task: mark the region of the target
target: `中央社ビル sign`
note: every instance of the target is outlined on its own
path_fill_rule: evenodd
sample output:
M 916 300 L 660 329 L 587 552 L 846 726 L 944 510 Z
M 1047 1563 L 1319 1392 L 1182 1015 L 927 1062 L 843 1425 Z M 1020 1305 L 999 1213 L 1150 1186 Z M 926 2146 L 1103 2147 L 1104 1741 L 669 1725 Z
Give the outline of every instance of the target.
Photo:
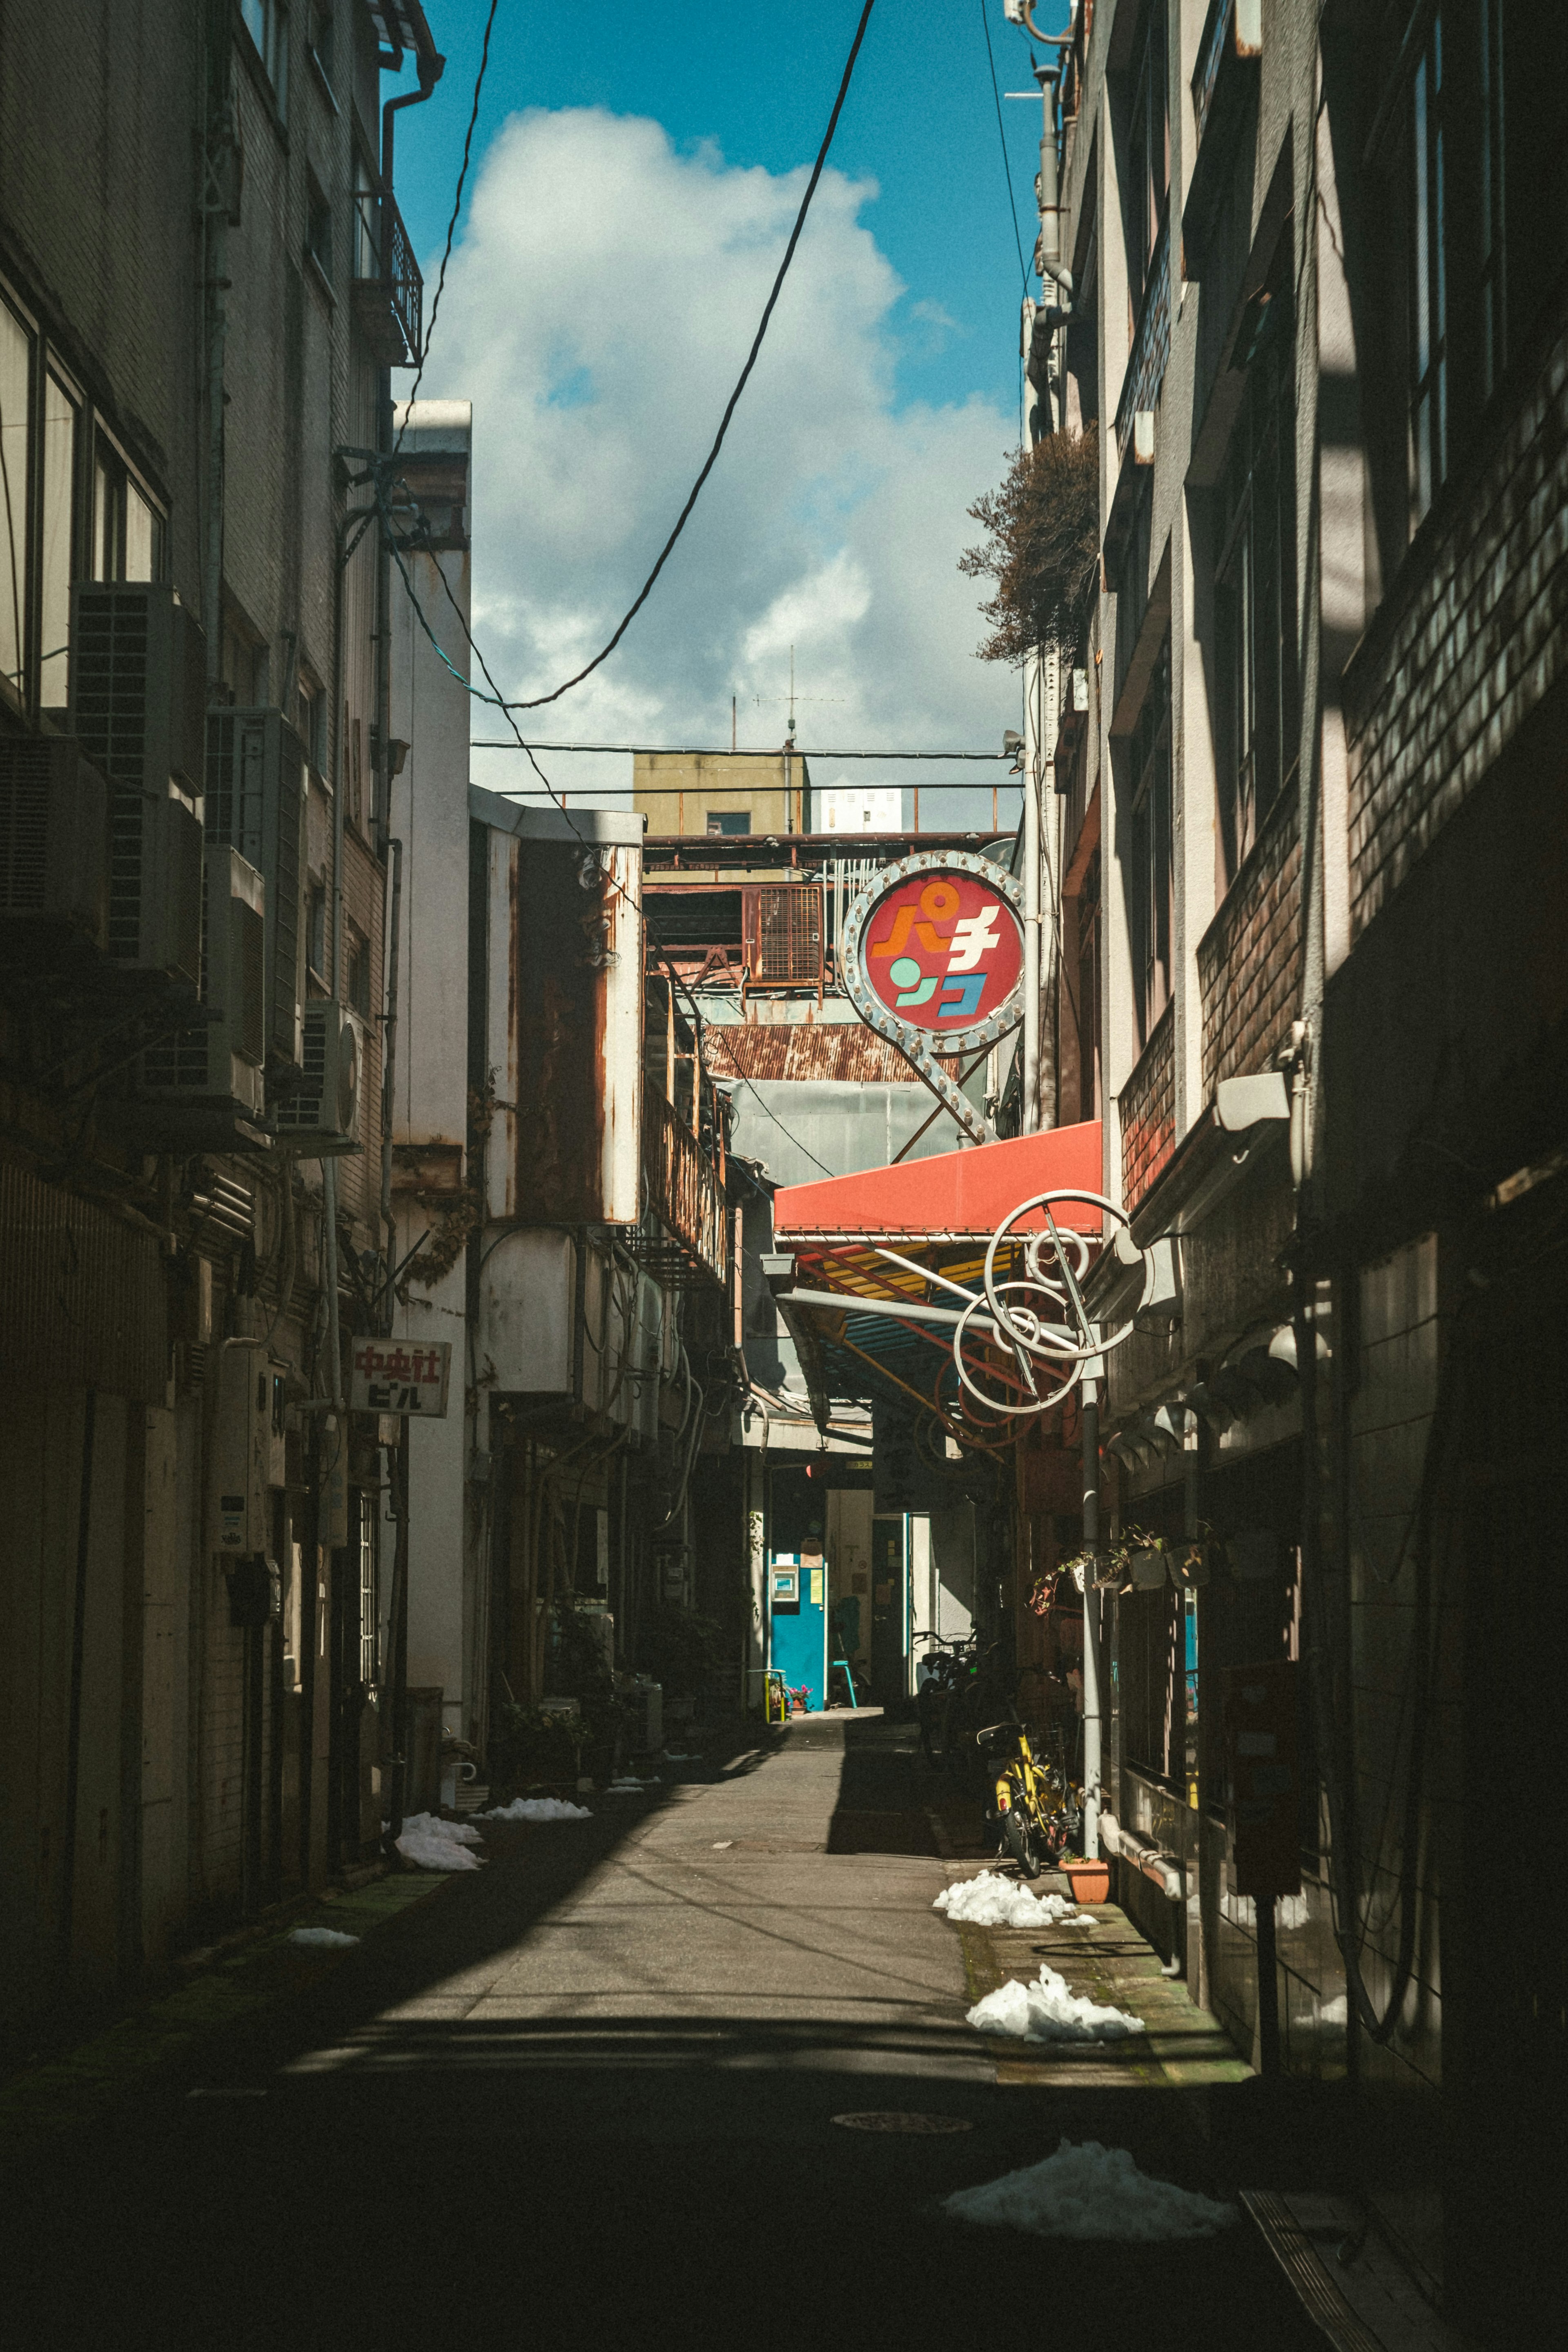
M 449 1342 L 411 1342 L 394 1339 L 355 1339 L 351 1353 L 350 1410 L 384 1414 L 442 1418 L 447 1414 L 451 1348 Z
M 852 908 L 845 927 L 844 961 L 849 993 L 863 1020 L 888 1034 L 915 1034 L 923 1046 L 958 1052 L 990 1044 L 1018 1024 L 1023 954 L 1018 885 L 1013 877 L 987 858 L 952 852 L 916 854 L 882 870 Z

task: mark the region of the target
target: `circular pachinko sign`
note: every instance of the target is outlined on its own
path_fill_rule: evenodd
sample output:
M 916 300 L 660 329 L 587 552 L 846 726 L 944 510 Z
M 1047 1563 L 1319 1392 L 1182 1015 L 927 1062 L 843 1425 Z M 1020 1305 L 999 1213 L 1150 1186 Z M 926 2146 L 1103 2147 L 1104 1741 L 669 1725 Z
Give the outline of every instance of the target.
M 1013 877 L 989 860 L 960 852 L 914 855 L 882 871 L 854 906 L 846 923 L 845 962 L 851 997 L 863 1019 L 885 1034 L 917 1031 L 924 1043 L 960 1052 L 988 1044 L 1016 1025 L 1023 957 L 1017 886 Z

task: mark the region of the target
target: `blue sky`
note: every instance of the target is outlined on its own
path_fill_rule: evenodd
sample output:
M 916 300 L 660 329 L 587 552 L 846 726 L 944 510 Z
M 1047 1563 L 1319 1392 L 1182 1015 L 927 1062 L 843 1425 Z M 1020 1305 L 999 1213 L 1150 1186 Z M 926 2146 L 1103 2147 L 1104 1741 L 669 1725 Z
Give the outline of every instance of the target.
M 1016 318 L 1022 283 L 984 41 L 988 23 L 1000 88 L 1030 89 L 1026 40 L 1004 19 L 1000 0 L 877 0 L 831 160 L 848 177 L 876 179 L 881 194 L 862 217 L 907 289 L 897 322 L 900 355 L 898 396 L 952 401 L 973 390 L 1017 404 Z M 524 108 L 603 107 L 617 113 L 652 116 L 682 151 L 712 142 L 731 165 L 762 164 L 778 173 L 812 160 L 859 14 L 858 0 L 795 0 L 769 9 L 734 0 L 658 0 L 658 5 L 610 8 L 584 0 L 500 0 L 475 148 L 480 156 L 504 118 Z M 427 17 L 448 64 L 429 105 L 398 119 L 397 194 L 418 252 L 437 260 L 457 179 L 488 0 L 426 0 Z M 1035 238 L 1033 191 L 1040 114 L 1031 104 L 1003 104 L 1018 230 L 1026 260 Z M 1066 24 L 1067 7 L 1047 1 L 1037 13 L 1043 29 Z M 636 225 L 628 223 L 628 268 Z
M 878 0 L 818 201 L 773 332 L 704 501 L 713 510 L 672 562 L 664 610 L 605 697 L 574 696 L 550 731 L 713 740 L 731 691 L 767 688 L 795 637 L 809 640 L 802 692 L 831 684 L 817 714 L 830 732 L 875 742 L 994 740 L 1015 713 L 1016 682 L 973 661 L 973 588 L 953 603 L 952 562 L 974 530 L 963 508 L 998 479 L 1017 428 L 1020 270 L 984 32 L 989 20 L 1000 89 L 1029 88 L 1028 47 L 993 0 Z M 516 681 L 537 690 L 566 640 L 550 615 L 574 608 L 584 645 L 674 519 L 668 499 L 700 460 L 799 196 L 798 173 L 815 155 L 858 14 L 857 0 L 798 0 L 773 10 L 694 0 L 612 10 L 580 0 L 500 0 L 469 184 L 478 216 L 466 222 L 425 389 L 476 397 L 476 605 Z M 456 180 L 487 8 L 484 0 L 426 0 L 428 21 L 449 62 L 434 100 L 398 119 L 397 194 L 431 289 Z M 556 499 L 566 498 L 575 423 L 584 469 L 602 465 L 605 425 L 626 434 L 628 451 L 656 452 L 645 499 L 618 491 L 625 532 L 589 565 L 570 562 L 567 531 L 497 491 L 487 538 L 486 432 L 544 449 Z M 715 309 L 713 352 L 687 361 L 680 388 L 608 378 L 605 352 L 576 343 L 574 308 L 618 313 L 636 335 L 657 336 L 673 309 L 705 309 L 721 264 L 735 282 Z M 911 625 L 894 612 L 893 571 L 909 572 L 910 510 L 926 467 L 932 594 L 952 615 L 905 692 L 892 675 Z M 1025 257 L 1033 246 L 1037 107 L 1004 102 L 1008 165 Z M 786 379 L 816 397 L 816 436 L 834 462 L 779 457 L 776 418 Z M 725 501 L 751 557 L 750 586 L 722 580 Z M 586 240 L 561 215 L 614 206 Z M 496 334 L 514 336 L 510 373 L 495 367 Z M 502 281 L 520 286 L 521 318 L 506 306 Z M 881 689 L 867 698 L 858 680 L 874 667 Z M 1047 0 L 1042 26 L 1066 18 Z

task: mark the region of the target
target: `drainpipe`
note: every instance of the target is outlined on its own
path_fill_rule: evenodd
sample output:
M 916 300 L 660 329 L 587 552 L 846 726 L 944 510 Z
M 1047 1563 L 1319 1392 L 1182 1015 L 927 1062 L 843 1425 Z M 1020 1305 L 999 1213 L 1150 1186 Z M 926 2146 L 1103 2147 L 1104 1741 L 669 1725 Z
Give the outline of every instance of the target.
M 395 1236 L 392 1208 L 392 1188 L 399 988 L 403 843 L 395 837 L 388 844 L 392 872 L 387 967 L 383 1083 L 383 1124 L 380 1214 L 386 1240 L 388 1275 L 383 1314 L 385 1333 L 391 1334 L 393 1308 L 392 1272 L 396 1261 Z
M 1035 76 L 1042 92 L 1043 125 L 1039 153 L 1039 204 L 1040 227 L 1038 258 L 1040 276 L 1055 282 L 1064 299 L 1056 306 L 1065 318 L 1072 316 L 1074 283 L 1070 271 L 1063 265 L 1058 149 L 1058 101 L 1061 66 L 1059 60 L 1035 66 Z
M 433 50 L 422 50 L 416 56 L 417 89 L 388 100 L 383 109 L 381 173 L 384 191 L 391 193 L 394 177 L 394 114 L 402 109 L 423 103 L 431 97 L 444 72 L 446 58 Z M 396 54 L 396 68 L 401 67 L 403 54 L 400 49 Z
M 224 533 L 225 370 L 226 336 L 227 239 L 237 162 L 235 119 L 230 85 L 230 10 L 226 0 L 215 0 L 206 12 L 207 79 L 205 175 L 203 200 L 205 312 L 205 387 L 206 406 L 205 522 L 203 604 L 209 680 L 218 681 L 222 667 L 222 587 Z
M 1085 1633 L 1082 1670 L 1084 1727 L 1082 1841 L 1085 1858 L 1097 1859 L 1100 1853 L 1100 1820 L 1102 1805 L 1103 1736 L 1103 1597 L 1097 1588 L 1092 1556 L 1085 1576 L 1084 1604 Z M 1099 1402 L 1102 1358 L 1089 1359 L 1080 1383 L 1082 1431 L 1082 1529 L 1085 1552 L 1093 1555 L 1099 1549 L 1100 1523 Z
M 1040 697 L 1032 689 L 1029 699 L 1028 740 L 1026 750 L 1022 861 L 1024 887 L 1023 1060 L 1021 1085 L 1021 1132 L 1028 1134 L 1038 1130 L 1041 1005 L 1041 924 L 1039 784 L 1043 748 L 1038 730 Z M 1037 648 L 1031 659 L 1032 687 L 1037 688 L 1044 658 Z

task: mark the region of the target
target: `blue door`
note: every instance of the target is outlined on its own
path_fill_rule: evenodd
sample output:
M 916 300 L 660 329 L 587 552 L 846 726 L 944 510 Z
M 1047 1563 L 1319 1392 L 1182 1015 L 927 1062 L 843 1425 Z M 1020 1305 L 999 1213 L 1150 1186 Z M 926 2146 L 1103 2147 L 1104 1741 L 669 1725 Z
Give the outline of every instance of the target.
M 791 1691 L 805 1687 L 809 1711 L 821 1711 L 825 1704 L 827 1671 L 826 1572 L 824 1559 L 775 1553 L 771 1558 L 768 1579 L 769 1613 L 769 1664 L 783 1675 Z

